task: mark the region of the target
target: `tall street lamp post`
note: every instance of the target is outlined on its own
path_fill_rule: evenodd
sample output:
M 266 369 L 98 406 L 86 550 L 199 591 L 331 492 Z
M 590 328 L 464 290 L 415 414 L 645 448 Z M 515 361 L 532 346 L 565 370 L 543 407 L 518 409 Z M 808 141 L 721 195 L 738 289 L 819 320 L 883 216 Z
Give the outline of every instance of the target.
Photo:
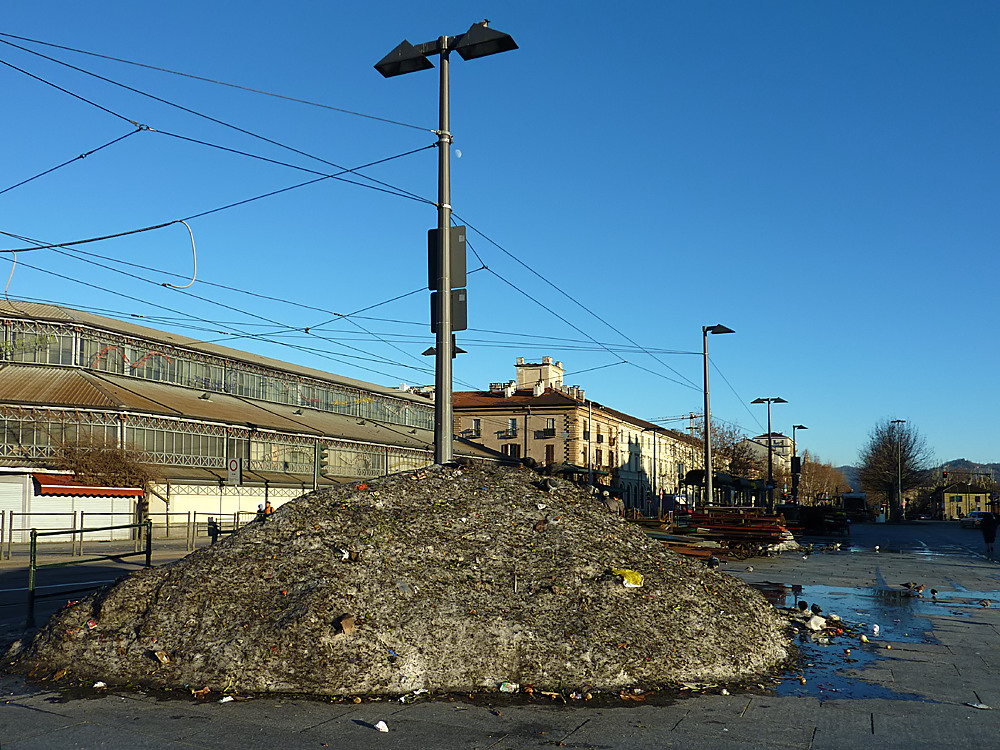
M 796 436 L 795 436 L 796 430 L 804 430 L 809 428 L 804 425 L 792 425 L 792 478 L 793 486 L 792 495 L 794 503 L 798 501 L 799 476 L 801 472 L 801 464 L 797 458 Z
M 713 326 L 703 326 L 704 396 L 704 427 L 705 505 L 711 504 L 713 499 L 713 480 L 711 434 L 711 416 L 710 407 L 708 341 L 708 334 L 730 334 L 736 332 L 720 323 Z
M 767 438 L 768 460 L 768 476 L 766 488 L 767 492 L 767 508 L 769 513 L 773 513 L 774 507 L 774 498 L 773 494 L 774 488 L 773 465 L 773 443 L 771 421 L 771 403 L 788 403 L 785 399 L 778 397 L 769 397 L 767 398 L 757 398 L 750 403 L 755 404 L 767 403 Z
M 906 420 L 891 420 L 890 424 L 894 425 L 893 430 L 894 430 L 897 444 L 897 499 L 896 503 L 899 514 L 902 514 L 902 493 L 901 470 L 901 427 L 896 429 L 895 425 L 901 425 L 906 423 Z M 896 514 L 893 509 L 890 509 L 890 520 L 899 520 L 899 518 L 893 518 Z
M 433 68 L 428 56 L 440 55 L 439 128 L 437 132 L 439 153 L 438 186 L 438 216 L 436 270 L 433 262 L 430 267 L 436 274 L 437 303 L 432 322 L 435 330 L 435 461 L 439 464 L 451 463 L 453 456 L 452 360 L 454 355 L 453 332 L 450 171 L 450 147 L 452 140 L 450 130 L 449 59 L 451 51 L 456 51 L 465 61 L 514 49 L 518 47 L 509 35 L 489 28 L 485 22 L 474 24 L 466 33 L 456 36 L 442 36 L 435 41 L 414 45 L 405 40 L 374 66 L 385 78 Z M 464 276 L 464 262 L 461 267 Z

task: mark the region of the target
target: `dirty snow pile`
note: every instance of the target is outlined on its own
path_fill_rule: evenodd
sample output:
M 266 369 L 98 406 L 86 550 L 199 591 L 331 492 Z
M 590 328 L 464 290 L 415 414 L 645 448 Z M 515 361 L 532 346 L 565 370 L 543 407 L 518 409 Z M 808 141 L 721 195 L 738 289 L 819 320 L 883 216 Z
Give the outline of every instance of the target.
M 578 687 L 605 690 L 697 680 L 735 681 L 772 670 L 788 658 L 788 643 L 780 616 L 759 594 L 741 582 L 664 549 L 578 486 L 521 467 L 471 466 L 426 469 L 312 493 L 285 504 L 272 516 L 168 566 L 142 570 L 58 613 L 29 645 L 16 644 L 6 660 L 16 671 L 47 679 L 56 674 L 79 681 L 252 694 L 275 692 L 321 695 L 404 694 L 419 690 L 451 692 L 493 689 L 505 682 L 551 689 Z

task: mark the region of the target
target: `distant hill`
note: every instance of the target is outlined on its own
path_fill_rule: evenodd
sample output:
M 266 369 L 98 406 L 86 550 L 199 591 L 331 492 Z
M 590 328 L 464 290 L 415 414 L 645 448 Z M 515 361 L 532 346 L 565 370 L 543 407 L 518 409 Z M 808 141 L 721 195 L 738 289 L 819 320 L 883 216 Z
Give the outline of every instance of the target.
M 995 480 L 1000 481 L 1000 463 L 993 463 L 981 464 L 962 458 L 947 461 L 931 470 L 938 476 L 942 470 L 955 473 L 959 475 L 967 475 L 979 476 L 983 475 L 992 476 Z M 854 491 L 861 491 L 861 485 L 858 467 L 847 465 L 836 467 L 836 470 L 841 472 L 851 485 Z M 960 481 L 966 481 L 960 477 Z
M 843 466 L 835 467 L 837 471 L 843 474 L 850 484 L 853 491 L 860 491 L 859 469 L 857 467 L 849 465 L 845 465 Z
M 966 474 L 978 477 L 991 477 L 995 480 L 1000 479 L 1000 463 L 988 463 L 984 464 L 973 462 L 963 458 L 950 460 L 937 467 L 937 471 L 944 470 L 958 474 Z

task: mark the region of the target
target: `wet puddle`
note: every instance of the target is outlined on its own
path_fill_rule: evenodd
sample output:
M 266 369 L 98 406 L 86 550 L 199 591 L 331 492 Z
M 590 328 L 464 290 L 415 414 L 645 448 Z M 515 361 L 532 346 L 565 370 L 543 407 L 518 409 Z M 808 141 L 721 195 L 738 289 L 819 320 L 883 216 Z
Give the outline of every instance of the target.
M 795 609 L 817 605 L 822 616 L 838 615 L 845 624 L 843 635 L 801 632 L 796 643 L 800 653 L 797 668 L 777 688 L 778 696 L 808 696 L 829 699 L 885 698 L 931 702 L 922 696 L 898 692 L 863 679 L 863 670 L 888 657 L 884 652 L 886 644 L 936 643 L 929 616 L 966 617 L 985 606 L 1000 607 L 996 592 L 976 592 L 965 590 L 932 593 L 926 588 L 920 596 L 907 590 L 884 587 L 857 588 L 763 582 L 751 584 L 775 607 Z M 862 633 L 869 639 L 868 644 L 859 640 Z

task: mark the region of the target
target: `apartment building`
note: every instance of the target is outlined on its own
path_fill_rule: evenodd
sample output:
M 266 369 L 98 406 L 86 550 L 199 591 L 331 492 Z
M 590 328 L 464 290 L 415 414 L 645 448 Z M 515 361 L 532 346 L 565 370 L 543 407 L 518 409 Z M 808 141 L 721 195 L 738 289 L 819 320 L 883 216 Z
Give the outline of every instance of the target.
M 564 367 L 562 363 L 547 356 L 536 364 L 517 357 L 514 380 L 491 383 L 489 391 L 454 392 L 455 434 L 513 459 L 529 457 L 546 466 L 558 464 L 565 473 L 605 486 L 622 499 L 628 508 L 635 508 L 647 515 L 655 515 L 682 490 L 681 481 L 691 469 L 702 467 L 700 442 L 680 433 L 616 410 L 586 398 L 583 388 L 563 383 Z

